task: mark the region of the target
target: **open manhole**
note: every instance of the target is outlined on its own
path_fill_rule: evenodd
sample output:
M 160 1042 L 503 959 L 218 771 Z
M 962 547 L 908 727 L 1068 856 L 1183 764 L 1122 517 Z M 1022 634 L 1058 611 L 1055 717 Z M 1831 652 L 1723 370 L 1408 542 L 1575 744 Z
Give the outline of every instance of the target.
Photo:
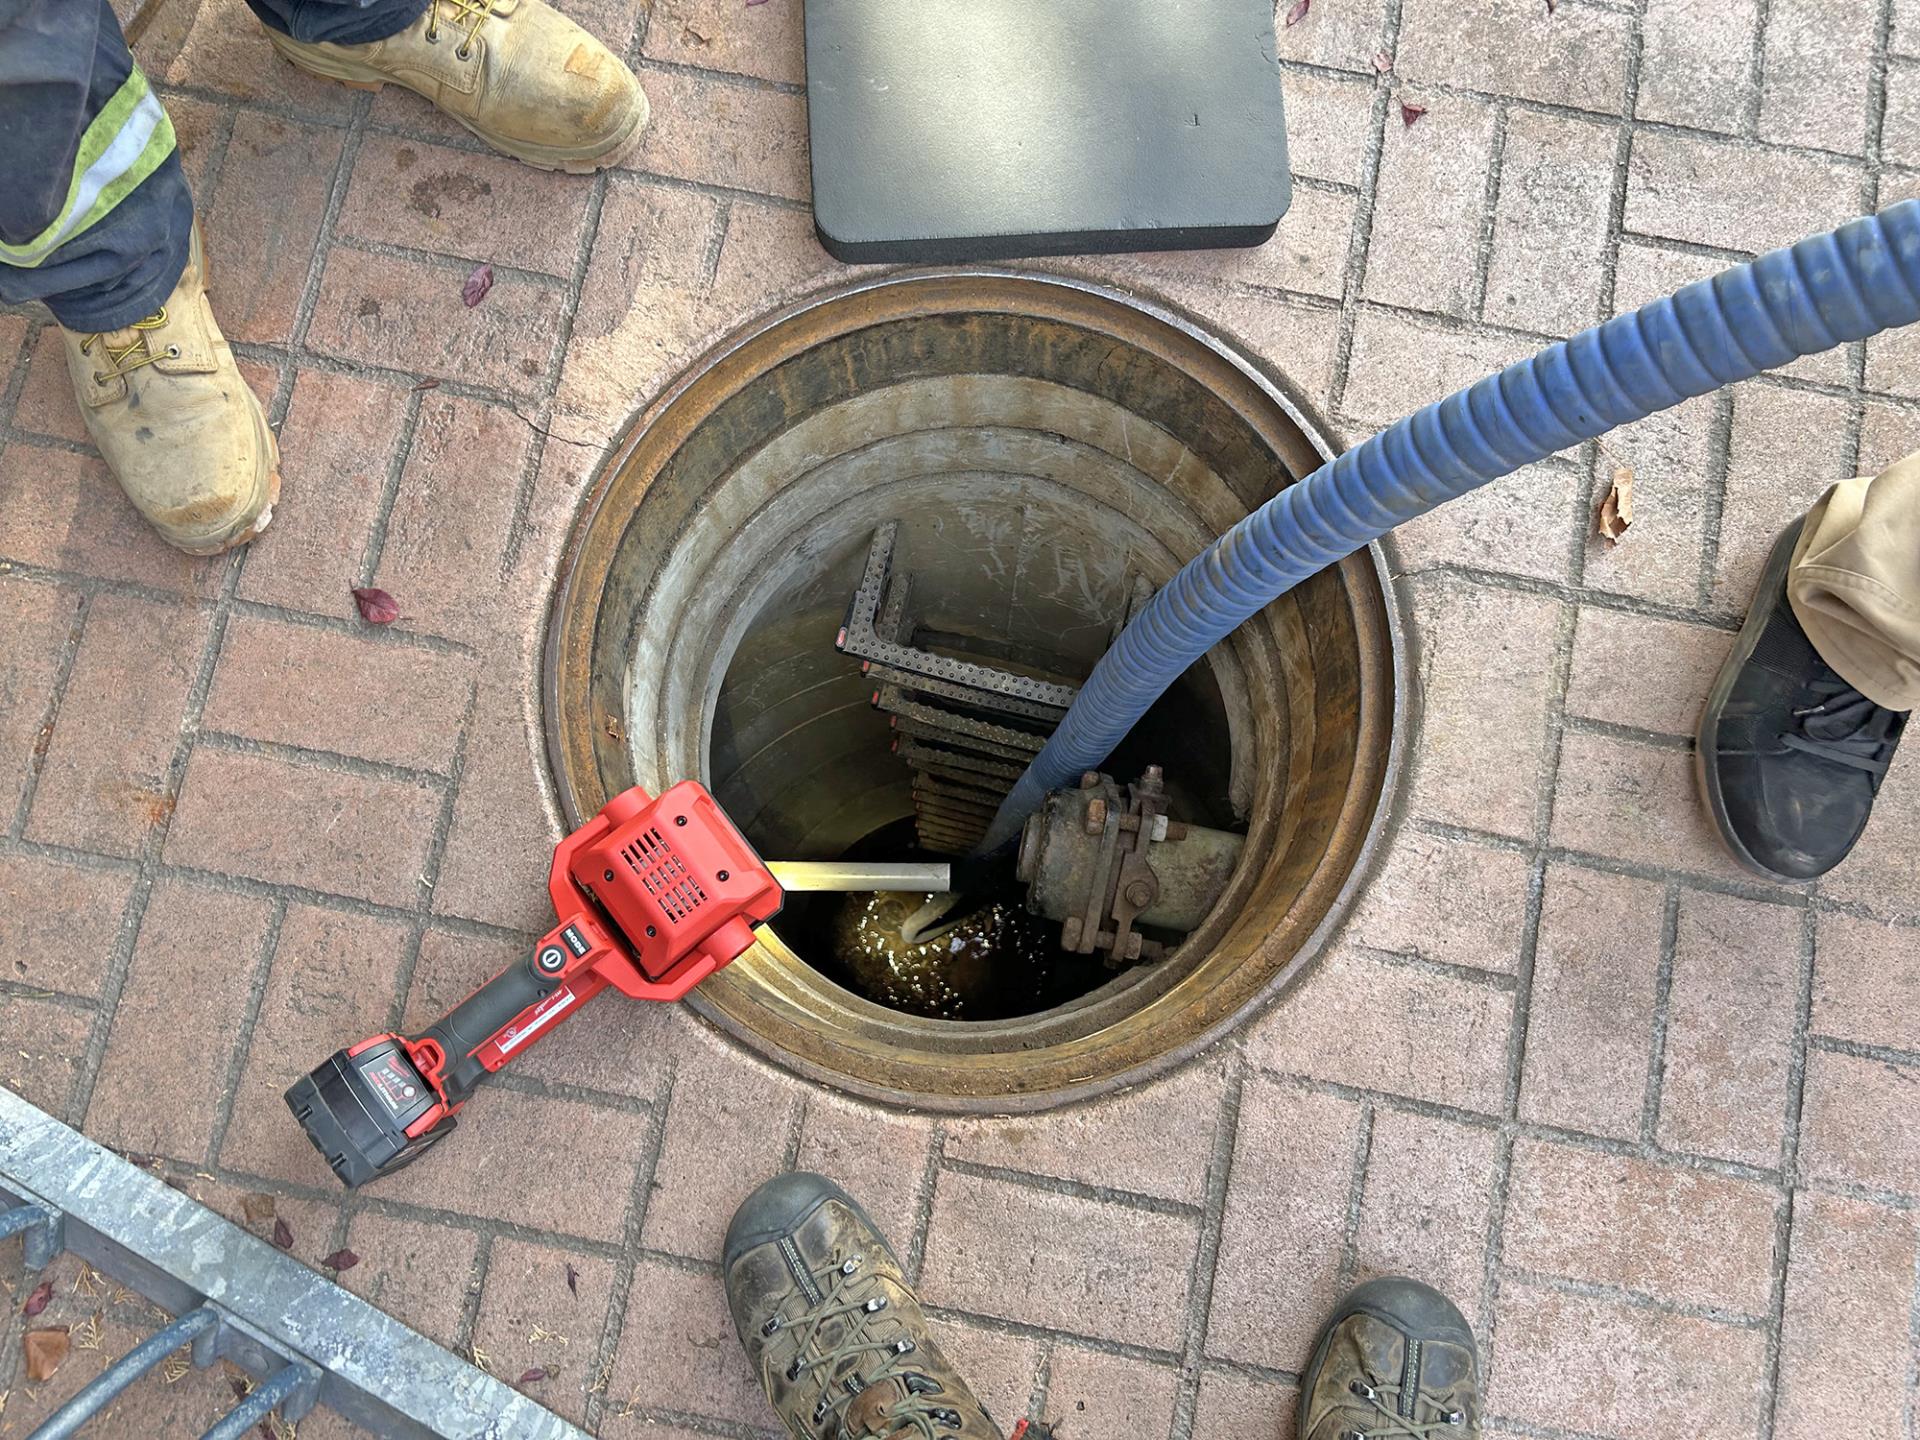
M 882 681 L 835 644 L 880 547 L 893 576 L 911 576 L 910 614 L 890 614 L 894 640 L 1022 677 L 1023 694 L 1082 681 L 1129 611 L 1214 537 L 1331 453 L 1297 406 L 1244 361 L 1182 320 L 1083 283 L 994 272 L 878 279 L 782 313 L 729 339 L 646 410 L 603 472 L 574 532 L 547 642 L 545 711 L 558 795 L 573 824 L 625 787 L 701 778 L 768 859 L 912 859 L 917 836 L 958 850 L 947 820 L 920 809 L 942 778 L 907 762 L 916 749 L 912 704 L 875 708 Z M 1107 769 L 1122 782 L 1161 765 L 1177 819 L 1246 835 L 1232 878 L 1200 926 L 1156 960 L 1119 969 L 1059 950 L 1058 931 L 1007 906 L 996 949 L 934 1003 L 876 980 L 847 950 L 850 900 L 795 896 L 756 947 L 694 993 L 696 1009 L 759 1051 L 808 1075 L 870 1097 L 943 1110 L 1032 1110 L 1141 1079 L 1191 1054 L 1301 973 L 1352 895 L 1398 771 L 1400 637 L 1377 554 L 1366 551 L 1306 583 L 1242 628 L 1163 697 Z

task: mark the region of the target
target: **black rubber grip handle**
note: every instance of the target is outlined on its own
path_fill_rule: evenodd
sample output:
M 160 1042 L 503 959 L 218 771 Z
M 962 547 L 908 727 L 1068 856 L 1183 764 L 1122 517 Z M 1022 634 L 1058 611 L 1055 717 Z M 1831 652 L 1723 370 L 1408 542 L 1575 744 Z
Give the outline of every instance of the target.
M 519 1015 L 552 993 L 560 983 L 557 974 L 548 974 L 541 960 L 552 955 L 552 944 L 544 944 L 530 956 L 498 974 L 417 1038 L 438 1041 L 447 1056 L 443 1077 L 448 1103 L 459 1104 L 491 1073 L 472 1054 Z

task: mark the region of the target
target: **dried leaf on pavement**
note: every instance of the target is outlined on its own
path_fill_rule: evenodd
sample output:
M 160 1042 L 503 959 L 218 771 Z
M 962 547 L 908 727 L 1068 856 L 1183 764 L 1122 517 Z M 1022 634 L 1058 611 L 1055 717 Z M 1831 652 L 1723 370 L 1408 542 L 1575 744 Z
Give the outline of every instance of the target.
M 102 1312 L 97 1309 L 89 1318 L 72 1331 L 72 1339 L 76 1348 L 91 1350 L 100 1348 L 103 1339 Z
M 389 625 L 400 616 L 397 602 L 386 590 L 375 587 L 355 587 L 351 592 L 362 618 L 372 625 Z
M 262 1192 L 250 1192 L 242 1197 L 242 1211 L 249 1224 L 261 1224 L 276 1218 L 276 1201 L 273 1195 Z
M 1312 0 L 1298 0 L 1287 13 L 1284 23 L 1286 27 L 1291 27 L 1306 18 L 1310 10 Z
M 273 1243 L 278 1247 L 284 1250 L 291 1250 L 294 1243 L 294 1234 L 284 1219 L 276 1218 L 272 1236 Z
M 26 1374 L 29 1381 L 40 1382 L 51 1378 L 70 1353 L 71 1340 L 67 1327 L 51 1327 L 27 1331 L 22 1340 Z
M 1598 510 L 1597 517 L 1597 532 L 1610 548 L 1618 542 L 1632 525 L 1634 518 L 1634 471 L 1630 468 L 1622 467 L 1614 471 L 1612 483 Z
M 548 1378 L 549 1372 L 545 1367 L 535 1367 L 527 1370 L 519 1377 L 518 1384 L 523 1385 L 540 1382 Z
M 486 297 L 494 284 L 494 271 L 490 264 L 482 264 L 471 273 L 463 285 L 462 298 L 466 307 L 470 309 L 479 305 Z
M 1401 116 L 1404 127 L 1410 128 L 1422 117 L 1427 113 L 1427 106 L 1402 101 L 1400 107 Z
M 567 1286 L 570 1292 L 577 1298 L 579 1273 L 571 1264 L 563 1262 Z
M 23 1305 L 21 1313 L 28 1318 L 36 1317 L 45 1309 L 51 1298 L 53 1290 L 53 1282 L 49 1280 L 43 1282 L 32 1291 Z
M 1374 55 L 1373 64 L 1377 72 L 1383 74 L 1389 73 L 1393 67 L 1393 60 L 1387 51 L 1383 50 Z
M 360 1263 L 360 1257 L 350 1249 L 342 1248 L 323 1258 L 320 1264 L 337 1272 L 345 1271 Z

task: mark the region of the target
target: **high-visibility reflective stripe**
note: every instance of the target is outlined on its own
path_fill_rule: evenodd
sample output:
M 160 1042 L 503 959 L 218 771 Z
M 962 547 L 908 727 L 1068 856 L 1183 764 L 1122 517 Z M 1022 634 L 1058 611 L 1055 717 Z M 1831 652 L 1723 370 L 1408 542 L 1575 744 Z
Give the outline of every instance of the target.
M 87 128 L 77 154 L 67 199 L 59 216 L 33 240 L 18 246 L 0 243 L 0 262 L 18 268 L 35 268 L 59 247 L 102 219 L 173 152 L 176 142 L 171 121 L 138 66 Z

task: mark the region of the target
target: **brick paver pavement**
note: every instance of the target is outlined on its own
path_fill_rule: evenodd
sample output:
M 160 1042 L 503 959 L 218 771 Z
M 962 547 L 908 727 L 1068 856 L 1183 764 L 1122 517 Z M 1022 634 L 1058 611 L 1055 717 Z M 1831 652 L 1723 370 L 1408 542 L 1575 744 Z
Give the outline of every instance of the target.
M 1294 1384 L 1322 1306 L 1353 1279 L 1403 1269 L 1443 1284 L 1478 1324 L 1493 1437 L 1913 1440 L 1920 1181 L 1920 756 L 1897 769 L 1858 856 L 1822 884 L 1771 888 L 1734 871 L 1709 840 L 1691 789 L 1688 731 L 1773 531 L 1829 482 L 1920 446 L 1920 330 L 1813 359 L 1555 459 L 1403 530 L 1390 549 L 1415 632 L 1422 702 L 1404 812 L 1360 912 L 1305 986 L 1185 1072 L 1129 1096 L 1013 1123 L 883 1115 L 772 1071 L 678 1013 L 608 1002 L 494 1085 L 484 1118 L 426 1166 L 347 1198 L 280 1112 L 279 1088 L 342 1038 L 427 1013 L 510 955 L 541 922 L 551 836 L 531 683 L 556 550 L 606 437 L 717 333 L 842 274 L 810 237 L 798 0 L 579 0 L 568 8 L 637 63 L 655 103 L 655 127 L 627 167 L 593 180 L 538 174 L 493 157 L 410 95 L 333 88 L 278 65 L 236 0 L 175 0 L 141 48 L 174 113 L 205 217 L 219 311 L 283 437 L 286 500 L 265 542 L 224 560 L 189 562 L 146 534 L 83 442 L 52 334 L 35 313 L 0 315 L 0 1079 L 237 1215 L 245 1193 L 271 1192 L 302 1260 L 356 1249 L 346 1283 L 512 1380 L 607 1437 L 759 1437 L 769 1421 L 726 1323 L 714 1255 L 730 1207 L 763 1175 L 795 1162 L 838 1173 L 892 1230 L 956 1350 L 1001 1414 L 1054 1418 L 1072 1436 L 1290 1438 Z M 1258 252 L 1057 263 L 1187 307 L 1277 369 L 1349 440 L 1545 342 L 1759 250 L 1920 191 L 1920 3 L 1875 0 L 1318 0 L 1281 38 L 1299 192 L 1277 240 Z M 1589 511 L 1616 465 L 1637 470 L 1639 525 L 1613 551 L 1589 539 Z M 116 1433 L 184 1436 L 201 1411 L 154 1382 Z M 346 597 L 356 582 L 392 589 L 405 618 L 372 632 Z M 72 1377 L 14 1391 L 0 1433 L 22 1433 Z M 499 276 L 486 304 L 464 309 L 460 281 L 481 260 Z

